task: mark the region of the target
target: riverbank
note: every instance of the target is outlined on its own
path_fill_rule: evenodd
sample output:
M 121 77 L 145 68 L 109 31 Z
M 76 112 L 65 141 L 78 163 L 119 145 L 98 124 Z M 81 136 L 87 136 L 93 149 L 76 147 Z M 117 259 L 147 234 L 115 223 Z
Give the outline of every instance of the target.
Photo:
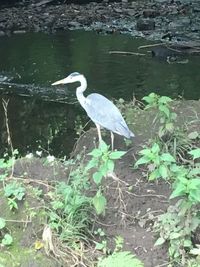
M 144 1 L 130 2 L 124 1 L 116 3 L 104 1 L 100 3 L 91 2 L 87 4 L 77 5 L 79 4 L 68 4 L 66 3 L 57 5 L 52 3 L 55 1 L 30 1 L 29 4 L 22 4 L 14 7 L 2 8 L 0 11 L 0 36 L 30 32 L 30 31 L 37 32 L 53 33 L 69 29 L 74 30 L 78 29 L 93 30 L 98 33 L 113 34 L 116 32 L 129 34 L 134 37 L 143 37 L 152 40 L 161 40 L 166 41 L 168 40 L 186 42 L 184 41 L 200 40 L 200 22 L 199 18 L 200 10 L 200 5 L 198 0 L 188 1 L 190 0 L 181 1 L 156 0 L 152 1 Z

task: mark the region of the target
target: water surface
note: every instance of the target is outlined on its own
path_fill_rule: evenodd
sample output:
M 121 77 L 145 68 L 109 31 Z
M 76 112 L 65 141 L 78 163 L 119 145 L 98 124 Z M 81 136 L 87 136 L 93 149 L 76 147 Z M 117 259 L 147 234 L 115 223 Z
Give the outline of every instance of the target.
M 68 154 L 73 145 L 75 134 L 74 127 L 77 116 L 85 114 L 76 102 L 74 86 L 53 88 L 51 83 L 66 76 L 74 70 L 84 74 L 88 81 L 88 89 L 85 93 L 98 92 L 112 99 L 122 98 L 130 100 L 134 94 L 138 99 L 153 91 L 163 95 L 174 97 L 182 95 L 187 99 L 198 99 L 200 95 L 199 85 L 200 81 L 199 71 L 200 67 L 199 57 L 190 57 L 188 64 L 169 64 L 151 57 L 147 50 L 138 50 L 138 46 L 149 44 L 145 39 L 134 39 L 130 36 L 115 34 L 106 36 L 91 32 L 77 31 L 69 31 L 52 35 L 48 35 L 40 33 L 31 33 L 24 35 L 13 35 L 9 37 L 0 37 L 0 88 L 1 96 L 9 100 L 8 110 L 13 146 L 19 148 L 20 152 L 35 151 L 39 145 L 56 155 Z M 1 106 L 0 112 L 1 146 L 3 151 L 6 147 L 5 117 Z M 125 56 L 117 54 L 109 54 L 114 50 L 138 52 L 147 54 L 145 56 Z

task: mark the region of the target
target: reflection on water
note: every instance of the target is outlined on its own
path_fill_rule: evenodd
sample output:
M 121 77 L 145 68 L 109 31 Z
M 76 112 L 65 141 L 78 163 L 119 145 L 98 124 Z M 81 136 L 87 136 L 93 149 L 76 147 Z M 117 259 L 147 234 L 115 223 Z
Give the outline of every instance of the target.
M 188 99 L 198 99 L 200 95 L 199 87 L 200 81 L 199 71 L 200 67 L 199 57 L 190 58 L 188 64 L 171 64 L 153 59 L 149 53 L 145 56 L 125 56 L 108 53 L 112 50 L 131 51 L 138 52 L 138 46 L 147 44 L 147 41 L 117 34 L 105 36 L 90 32 L 76 31 L 70 31 L 54 35 L 37 34 L 15 35 L 8 37 L 1 37 L 0 48 L 0 92 L 10 98 L 8 109 L 13 145 L 24 153 L 28 150 L 37 150 L 38 144 L 58 155 L 68 153 L 72 147 L 74 136 L 74 122 L 77 115 L 82 113 L 82 109 L 77 105 L 60 104 L 55 102 L 62 102 L 73 103 L 75 99 L 74 85 L 67 87 L 52 88 L 50 83 L 66 76 L 74 70 L 84 74 L 87 78 L 89 87 L 86 94 L 95 91 L 101 93 L 110 98 L 117 98 L 131 99 L 133 94 L 139 98 L 153 91 L 163 95 L 174 97 L 181 95 Z M 1 147 L 5 147 L 6 134 L 5 129 L 5 121 L 2 106 L 0 110 L 1 130 Z M 33 97 L 27 98 L 28 94 Z

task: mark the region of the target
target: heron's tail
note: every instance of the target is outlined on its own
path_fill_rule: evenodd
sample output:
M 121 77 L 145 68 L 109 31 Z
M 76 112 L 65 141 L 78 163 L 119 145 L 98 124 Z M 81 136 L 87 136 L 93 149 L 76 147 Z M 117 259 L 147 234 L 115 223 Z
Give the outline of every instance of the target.
M 130 138 L 135 136 L 133 132 L 131 131 L 130 130 L 126 124 L 125 122 L 118 124 L 117 127 L 116 127 L 114 132 L 116 132 L 116 133 L 125 137 L 129 139 L 130 139 Z
M 134 133 L 130 131 L 130 137 L 135 137 Z

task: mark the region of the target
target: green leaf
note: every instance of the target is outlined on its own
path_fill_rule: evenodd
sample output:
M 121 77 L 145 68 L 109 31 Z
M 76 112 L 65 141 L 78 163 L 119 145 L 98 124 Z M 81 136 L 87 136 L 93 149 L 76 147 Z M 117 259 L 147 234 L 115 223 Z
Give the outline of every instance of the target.
M 179 232 L 172 232 L 170 235 L 170 239 L 176 239 L 182 236 L 183 235 Z
M 197 138 L 199 135 L 200 134 L 196 131 L 194 131 L 188 134 L 188 138 L 192 140 Z
M 103 214 L 105 214 L 105 210 L 106 204 L 107 202 L 105 197 L 101 194 L 100 195 L 97 191 L 97 195 L 96 193 L 95 197 L 93 197 L 92 202 L 98 215 Z
M 108 151 L 109 149 L 109 147 L 102 139 L 99 144 L 99 149 L 104 153 Z
M 157 154 L 160 150 L 160 148 L 158 144 L 156 143 L 155 142 L 151 149 L 152 153 Z
M 148 177 L 148 180 L 151 181 L 159 178 L 160 176 L 159 170 L 157 169 L 156 168 L 153 172 L 152 171 Z
M 8 246 L 12 244 L 13 240 L 12 236 L 9 234 L 5 234 L 4 237 L 1 242 L 4 246 Z
M 196 178 L 192 179 L 190 179 L 188 185 L 188 189 L 190 190 L 195 189 L 199 189 L 200 191 L 200 179 L 198 178 L 194 179 Z
M 121 252 L 116 252 L 111 255 L 110 255 L 105 258 L 99 260 L 97 267 L 144 267 L 144 264 L 138 259 L 132 253 L 128 251 L 119 251 Z
M 179 183 L 175 189 L 170 196 L 170 199 L 174 199 L 173 198 L 181 196 L 186 194 L 187 187 L 185 186 L 187 185 L 181 184 Z
M 200 158 L 200 148 L 196 148 L 198 149 L 194 149 L 189 152 L 188 153 L 193 156 L 193 160 L 198 159 L 196 158 Z
M 147 164 L 145 163 L 151 162 L 149 161 L 151 160 L 146 157 L 142 157 L 138 160 L 137 160 L 134 166 L 137 167 L 139 166 L 137 165 Z
M 168 168 L 164 165 L 160 165 L 159 168 L 159 172 L 161 177 L 165 179 L 168 177 Z
M 147 155 L 151 154 L 151 149 L 147 148 L 144 149 L 140 151 L 139 152 L 140 155 L 149 156 Z
M 87 154 L 97 158 L 102 156 L 102 151 L 99 149 L 95 149 L 97 148 L 93 149 L 90 153 Z
M 110 160 L 108 160 L 107 165 L 108 171 L 113 172 L 114 170 L 114 161 Z
M 161 96 L 158 101 L 160 104 L 167 104 L 169 102 L 174 101 L 169 97 L 165 96 Z
M 156 241 L 154 245 L 154 246 L 158 246 L 164 244 L 166 240 L 164 238 L 160 237 L 156 240 Z
M 195 202 L 200 202 L 200 190 L 191 190 L 189 193 L 189 197 L 190 201 Z
M 107 174 L 109 170 L 108 167 L 108 162 L 107 162 L 103 164 L 102 164 L 99 169 L 98 172 L 100 172 L 102 175 L 103 176 L 105 177 Z
M 164 161 L 165 162 L 176 162 L 176 161 L 173 156 L 168 153 L 164 153 L 160 156 L 160 160 Z
M 113 151 L 115 152 L 111 152 L 109 156 L 110 159 L 119 159 L 127 152 L 123 151 Z
M 88 163 L 86 167 L 86 170 L 88 170 L 92 168 L 97 167 L 98 163 L 98 160 L 96 158 L 92 158 Z
M 4 228 L 6 224 L 6 223 L 5 219 L 1 218 L 0 219 L 0 230 Z
M 96 184 L 99 184 L 101 181 L 103 177 L 103 175 L 99 170 L 97 173 L 96 171 L 93 175 L 93 179 Z
M 159 105 L 159 110 L 164 113 L 167 117 L 168 119 L 170 115 L 170 110 L 168 109 L 169 108 L 164 105 Z
M 187 239 L 185 239 L 183 245 L 184 247 L 191 248 L 192 247 L 192 243 L 191 240 Z
M 149 104 L 152 104 L 156 102 L 158 98 L 158 95 L 154 93 L 150 93 L 149 95 L 142 98 L 142 100 L 143 100 Z

